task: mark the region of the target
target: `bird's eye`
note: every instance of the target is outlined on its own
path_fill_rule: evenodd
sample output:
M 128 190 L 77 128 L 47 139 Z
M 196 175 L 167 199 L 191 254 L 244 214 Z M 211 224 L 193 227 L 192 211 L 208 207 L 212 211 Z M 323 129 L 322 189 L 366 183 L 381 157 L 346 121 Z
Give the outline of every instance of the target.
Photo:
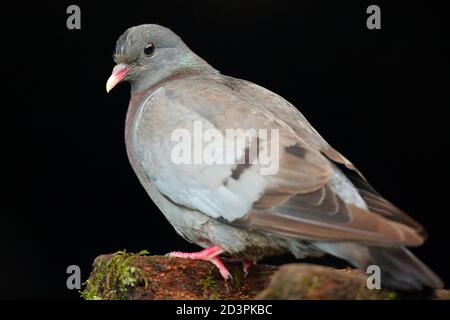
M 152 42 L 147 42 L 144 47 L 144 53 L 148 56 L 152 55 L 155 49 L 155 47 Z

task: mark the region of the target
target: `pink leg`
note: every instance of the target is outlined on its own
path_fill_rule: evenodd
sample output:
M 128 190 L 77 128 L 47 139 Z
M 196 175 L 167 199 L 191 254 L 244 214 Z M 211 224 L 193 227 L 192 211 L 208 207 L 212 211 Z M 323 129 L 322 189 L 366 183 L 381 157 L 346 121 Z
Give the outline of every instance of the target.
M 220 273 L 225 280 L 231 279 L 231 275 L 230 273 L 219 257 L 219 255 L 224 252 L 220 247 L 216 245 L 200 251 L 191 253 L 179 252 L 171 252 L 167 254 L 170 257 L 176 257 L 197 260 L 201 260 L 208 261 L 214 264 L 218 268 Z
M 223 263 L 221 259 L 217 256 L 213 258 L 209 261 L 212 263 L 217 267 L 220 273 L 224 279 L 226 281 L 232 278 L 232 275 Z
M 255 263 L 255 261 L 247 260 L 248 259 L 243 259 L 242 261 L 243 265 L 243 269 L 244 275 L 247 275 L 250 269 Z
M 230 259 L 231 262 L 242 262 L 242 268 L 244 275 L 247 275 L 251 267 L 256 264 L 256 261 L 245 259 L 233 256 Z

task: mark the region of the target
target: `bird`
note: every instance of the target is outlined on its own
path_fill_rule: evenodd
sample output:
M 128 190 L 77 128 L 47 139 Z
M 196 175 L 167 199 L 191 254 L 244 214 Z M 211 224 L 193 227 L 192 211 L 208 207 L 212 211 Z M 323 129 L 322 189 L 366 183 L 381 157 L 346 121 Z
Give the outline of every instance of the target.
M 327 254 L 340 258 L 361 269 L 374 265 L 380 266 L 382 285 L 400 290 L 421 290 L 427 288 L 441 288 L 443 284 L 439 277 L 407 248 L 422 245 L 427 236 L 425 229 L 417 222 L 378 193 L 356 167 L 328 143 L 310 124 L 298 109 L 282 97 L 252 82 L 224 75 L 192 51 L 179 36 L 168 28 L 155 24 L 145 24 L 128 28 L 117 40 L 114 55 L 115 65 L 106 85 L 107 92 L 123 81 L 130 83 L 131 92 L 125 123 L 126 150 L 132 168 L 149 196 L 178 234 L 188 241 L 202 248 L 197 252 L 171 252 L 167 256 L 208 261 L 216 266 L 224 280 L 231 280 L 232 276 L 223 261 L 224 255 L 242 261 L 245 272 L 254 264 L 266 257 L 289 254 L 299 259 Z M 201 148 L 189 145 L 183 150 L 189 161 L 178 161 L 174 151 L 180 144 L 182 134 L 194 136 L 208 132 L 219 141 L 230 141 L 227 132 L 234 130 L 239 138 L 245 137 L 247 143 L 235 145 L 232 151 L 227 147 L 217 147 L 217 155 L 221 151 L 231 155 L 229 161 L 206 161 L 203 156 L 192 159 L 211 145 L 205 142 Z M 267 163 L 262 158 L 273 146 L 272 160 L 277 166 L 273 172 L 263 172 Z

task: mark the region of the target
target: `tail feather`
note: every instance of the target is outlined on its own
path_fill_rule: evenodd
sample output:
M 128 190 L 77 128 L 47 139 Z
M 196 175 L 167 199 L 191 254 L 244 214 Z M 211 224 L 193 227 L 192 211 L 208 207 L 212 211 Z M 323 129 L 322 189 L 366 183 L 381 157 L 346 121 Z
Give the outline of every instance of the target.
M 381 284 L 390 288 L 398 290 L 421 290 L 425 288 L 431 288 L 435 289 L 443 287 L 443 283 L 438 276 L 405 247 L 397 247 L 393 248 L 385 247 L 371 247 L 360 244 L 352 243 L 337 243 L 323 242 L 315 245 L 322 250 L 330 254 L 346 260 L 350 262 L 358 268 L 366 268 L 370 265 L 376 265 L 380 267 L 381 271 Z

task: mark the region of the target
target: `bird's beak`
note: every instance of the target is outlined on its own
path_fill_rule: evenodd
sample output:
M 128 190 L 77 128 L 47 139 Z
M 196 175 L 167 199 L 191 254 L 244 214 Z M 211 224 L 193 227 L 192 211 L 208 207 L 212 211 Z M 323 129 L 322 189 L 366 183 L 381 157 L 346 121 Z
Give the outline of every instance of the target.
M 122 82 L 130 70 L 131 66 L 127 64 L 121 63 L 114 67 L 111 75 L 107 81 L 106 86 L 106 91 L 108 92 L 112 90 L 118 83 Z

